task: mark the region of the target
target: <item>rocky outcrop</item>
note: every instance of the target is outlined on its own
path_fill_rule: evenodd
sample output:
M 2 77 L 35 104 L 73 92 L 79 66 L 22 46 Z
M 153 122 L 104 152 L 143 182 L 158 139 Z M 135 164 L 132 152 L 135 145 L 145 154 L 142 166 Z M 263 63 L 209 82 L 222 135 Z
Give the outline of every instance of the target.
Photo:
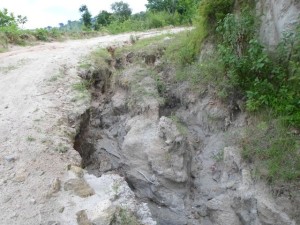
M 128 186 L 126 181 L 118 175 L 112 174 L 104 175 L 99 178 L 89 174 L 82 170 L 80 177 L 74 170 L 70 170 L 69 175 L 72 178 L 64 184 L 64 190 L 60 194 L 60 204 L 66 206 L 61 209 L 62 217 L 62 224 L 68 224 L 72 225 L 76 224 L 81 225 L 90 225 L 94 224 L 101 225 L 124 224 L 136 225 L 139 224 L 150 225 L 154 225 L 158 224 L 152 219 L 151 213 L 147 205 L 137 201 L 133 192 Z M 118 216 L 122 210 L 122 217 Z M 127 221 L 137 221 L 130 223 Z
M 93 207 L 84 205 L 85 211 L 78 210 L 77 221 L 99 224 L 107 224 L 100 221 L 109 221 L 113 224 L 120 224 L 124 207 L 129 210 L 128 219 L 134 214 L 142 224 L 183 225 L 222 225 L 226 224 L 235 225 L 296 225 L 293 215 L 271 195 L 268 187 L 262 182 L 253 179 L 251 167 L 241 159 L 241 150 L 228 137 L 237 134 L 248 122 L 247 117 L 238 103 L 226 105 L 210 94 L 198 95 L 192 93 L 186 83 L 168 85 L 165 92 L 159 92 L 157 76 L 167 77 L 164 71 L 158 75 L 145 64 L 135 64 L 130 61 L 114 80 L 109 76 L 93 72 L 89 74 L 98 74 L 98 85 L 92 87 L 93 100 L 88 114 L 82 118 L 89 118 L 81 128 L 75 143 L 75 147 L 83 158 L 83 165 L 90 175 L 75 171 L 79 178 L 69 180 L 64 186 L 64 190 L 81 197 L 101 202 L 100 196 L 103 190 L 108 187 L 107 193 L 110 203 L 99 206 L 94 202 Z M 123 190 L 118 194 L 114 194 L 121 184 Z M 285 204 L 291 204 L 291 200 L 285 197 Z M 80 192 L 73 186 L 79 185 Z M 137 202 L 134 195 L 139 199 Z
M 261 40 L 265 45 L 270 47 L 271 49 L 275 47 L 279 42 L 282 37 L 284 32 L 290 31 L 294 29 L 299 23 L 300 9 L 300 2 L 296 0 L 260 0 L 257 4 L 257 13 L 261 18 L 260 36 Z

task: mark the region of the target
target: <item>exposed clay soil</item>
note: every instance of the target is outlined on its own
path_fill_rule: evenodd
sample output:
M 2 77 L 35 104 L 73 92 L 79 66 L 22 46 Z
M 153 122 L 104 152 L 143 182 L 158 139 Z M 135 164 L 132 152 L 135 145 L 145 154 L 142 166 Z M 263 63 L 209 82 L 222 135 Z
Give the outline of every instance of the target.
M 67 167 L 71 164 L 80 164 L 80 158 L 78 154 L 73 148 L 73 143 L 77 127 L 76 116 L 81 115 L 89 105 L 89 98 L 81 97 L 71 86 L 80 80 L 77 74 L 77 67 L 80 60 L 97 47 L 103 47 L 113 44 L 120 44 L 129 40 L 131 33 L 113 36 L 106 36 L 83 40 L 69 41 L 61 43 L 49 43 L 32 47 L 17 48 L 11 51 L 0 54 L 0 194 L 0 224 L 32 225 L 39 224 L 75 224 L 73 223 L 58 223 L 61 219 L 61 213 L 64 209 L 60 201 L 59 190 L 68 177 Z M 166 31 L 153 31 L 135 34 L 143 38 L 158 35 Z M 180 32 L 183 28 L 168 30 L 174 32 Z

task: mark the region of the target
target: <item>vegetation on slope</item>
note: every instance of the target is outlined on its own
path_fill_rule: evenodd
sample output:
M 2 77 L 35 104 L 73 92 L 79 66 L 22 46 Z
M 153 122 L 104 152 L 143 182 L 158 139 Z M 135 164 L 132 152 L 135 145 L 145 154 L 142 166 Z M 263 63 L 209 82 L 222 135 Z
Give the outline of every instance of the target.
M 177 68 L 177 80 L 187 80 L 195 87 L 202 92 L 213 87 L 214 93 L 225 101 L 240 100 L 245 100 L 246 110 L 254 115 L 265 114 L 255 125 L 250 126 L 245 135 L 241 137 L 240 144 L 243 149 L 243 155 L 245 159 L 255 163 L 258 171 L 262 171 L 263 176 L 269 181 L 288 180 L 299 180 L 300 176 L 299 134 L 300 122 L 300 91 L 299 87 L 300 81 L 300 28 L 285 34 L 281 42 L 274 51 L 270 52 L 260 43 L 258 36 L 259 18 L 256 17 L 252 1 L 245 2 L 241 8 L 239 16 L 232 14 L 234 4 L 233 0 L 220 1 L 202 0 L 200 4 L 196 29 L 187 34 L 180 36 L 167 50 L 169 59 Z M 204 43 L 213 43 L 214 47 L 209 54 L 199 61 L 198 56 Z
M 41 28 L 32 30 L 27 30 L 21 29 L 27 21 L 27 17 L 19 16 L 15 17 L 13 13 L 9 13 L 7 9 L 0 10 L 0 51 L 5 51 L 9 43 L 20 45 L 25 45 L 34 41 L 43 41 L 62 40 L 68 38 L 84 38 L 105 33 L 115 34 L 130 31 L 140 31 L 172 25 L 174 26 L 191 24 L 195 14 L 199 0 L 149 0 L 147 6 L 147 11 L 133 14 L 129 5 L 123 1 L 112 3 L 111 8 L 112 12 L 108 12 L 104 10 L 100 11 L 94 18 L 86 5 L 82 5 L 79 9 L 82 18 L 78 21 L 69 21 L 65 24 L 63 23 L 59 23 L 59 27 L 53 27 L 49 26 L 45 28 Z
M 6 49 L 8 43 L 23 45 L 32 38 L 44 41 L 63 38 L 66 32 L 69 36 L 79 31 L 83 34 L 94 34 L 98 31 L 113 33 L 118 33 L 128 31 L 138 31 L 170 25 L 177 25 L 193 23 L 196 28 L 191 31 L 177 36 L 166 50 L 166 60 L 175 66 L 178 80 L 187 80 L 196 88 L 204 93 L 208 88 L 213 90 L 216 96 L 226 101 L 244 100 L 246 110 L 254 115 L 265 114 L 265 117 L 258 117 L 259 121 L 252 125 L 246 130 L 246 134 L 240 140 L 244 158 L 257 165 L 257 169 L 268 181 L 285 180 L 299 180 L 300 176 L 299 136 L 300 120 L 300 27 L 290 32 L 285 34 L 281 42 L 274 51 L 270 52 L 260 43 L 257 32 L 259 25 L 259 21 L 254 12 L 254 0 L 243 1 L 239 16 L 232 14 L 235 2 L 234 0 L 148 0 L 147 11 L 133 15 L 128 3 L 117 2 L 112 5 L 112 13 L 102 10 L 94 19 L 86 6 L 80 6 L 82 17 L 81 21 L 68 21 L 67 25 L 61 24 L 59 28 L 53 28 L 30 30 L 19 29 L 26 23 L 27 18 L 22 16 L 15 17 L 6 10 L 0 10 L 0 52 Z M 199 54 L 205 43 L 213 43 L 213 48 L 199 61 Z
M 59 28 L 54 28 L 50 27 L 31 30 L 22 29 L 23 25 L 27 22 L 27 18 L 20 15 L 16 17 L 13 13 L 9 13 L 7 9 L 0 10 L 0 52 L 6 51 L 8 44 L 12 44 L 23 45 L 29 44 L 35 41 L 43 41 L 62 40 L 68 38 L 84 38 L 97 35 L 98 33 L 94 31 L 87 32 L 83 30 L 79 32 L 71 30 L 69 31 Z

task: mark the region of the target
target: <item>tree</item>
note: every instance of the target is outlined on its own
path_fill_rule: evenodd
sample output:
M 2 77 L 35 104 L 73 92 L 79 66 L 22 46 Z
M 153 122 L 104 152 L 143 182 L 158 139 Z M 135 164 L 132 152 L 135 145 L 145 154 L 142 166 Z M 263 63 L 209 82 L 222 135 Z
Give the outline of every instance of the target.
M 100 12 L 96 17 L 95 30 L 99 30 L 101 26 L 106 26 L 110 24 L 112 19 L 111 18 L 112 14 L 104 10 L 102 11 L 100 11 Z
M 150 11 L 158 12 L 163 11 L 170 13 L 178 13 L 181 17 L 181 19 L 187 21 L 191 22 L 192 17 L 194 16 L 198 7 L 200 0 L 148 0 L 148 4 L 146 4 L 146 8 Z
M 4 8 L 3 10 L 0 10 L 0 27 L 7 27 L 12 26 L 17 27 L 17 23 L 13 14 L 14 13 L 8 13 L 8 10 Z
M 22 29 L 24 25 L 28 20 L 26 16 L 25 16 L 18 15 L 17 18 L 17 22 L 20 24 L 22 24 Z
M 86 5 L 82 5 L 79 9 L 79 10 L 82 14 L 82 19 L 83 23 L 86 28 L 91 29 L 92 25 L 92 16 L 88 9 Z
M 111 5 L 111 9 L 113 10 L 114 14 L 114 15 L 118 20 L 123 21 L 127 20 L 127 19 L 131 16 L 132 12 L 131 8 L 130 8 L 128 3 L 125 3 L 122 1 L 118 2 L 116 2 Z
M 170 13 L 174 13 L 176 10 L 176 6 L 178 2 L 178 0 L 148 0 L 148 4 L 146 4 L 146 8 L 151 11 L 165 11 Z

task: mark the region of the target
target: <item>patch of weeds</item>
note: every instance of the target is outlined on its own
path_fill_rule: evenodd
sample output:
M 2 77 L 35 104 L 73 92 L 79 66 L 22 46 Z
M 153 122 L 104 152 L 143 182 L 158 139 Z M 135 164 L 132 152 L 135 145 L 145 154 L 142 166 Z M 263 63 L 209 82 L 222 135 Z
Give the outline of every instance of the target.
M 117 208 L 112 221 L 111 224 L 112 225 L 140 225 L 140 224 L 137 219 L 135 215 L 129 210 L 125 208 L 119 207 Z
M 186 126 L 182 123 L 178 117 L 174 115 L 171 115 L 170 119 L 174 122 L 177 128 L 180 133 L 180 134 L 185 135 L 189 134 L 188 133 L 188 130 Z
M 164 55 L 165 60 L 172 62 L 174 62 L 177 68 L 181 68 L 196 61 L 198 55 L 200 51 L 202 44 L 202 43 L 207 35 L 207 32 L 204 27 L 204 26 L 200 24 L 202 23 L 200 19 L 199 23 L 194 30 L 179 33 L 173 38 L 171 43 L 167 46 L 165 57 Z
M 82 62 L 80 62 L 79 67 L 79 68 L 84 69 L 89 69 L 92 65 L 93 64 L 84 61 Z
M 122 55 L 125 53 L 132 52 L 136 52 L 141 50 L 146 51 L 148 46 L 152 46 L 154 44 L 159 44 L 163 45 L 164 43 L 164 38 L 168 37 L 172 37 L 175 35 L 173 34 L 163 34 L 154 37 L 141 39 L 138 37 L 137 36 L 138 41 L 136 41 L 134 45 L 128 45 L 121 48 L 117 48 L 116 51 L 116 55 Z
M 82 100 L 87 99 L 89 98 L 89 94 L 87 93 L 80 93 L 78 94 L 70 100 L 72 101 L 70 102 L 77 102 Z
M 68 131 L 67 132 L 65 129 L 64 134 L 72 140 L 75 140 L 76 132 L 70 130 Z
M 106 49 L 102 48 L 98 48 L 98 49 L 92 52 L 86 60 L 86 62 L 84 62 L 83 66 L 86 67 L 89 65 L 92 65 L 97 67 L 98 68 L 106 68 L 108 66 L 107 62 L 109 59 L 110 61 L 112 57 Z
M 119 189 L 121 185 L 119 182 L 115 182 L 112 187 L 114 194 L 115 198 L 117 198 L 119 191 Z
M 59 76 L 57 75 L 55 75 L 51 77 L 47 80 L 50 82 L 54 82 L 58 80 L 59 78 Z
M 63 144 L 61 143 L 55 148 L 55 152 L 56 151 L 60 153 L 66 153 L 67 152 L 69 148 Z
M 29 136 L 25 139 L 29 142 L 34 142 L 36 139 L 34 137 L 30 136 Z
M 172 157 L 170 152 L 166 152 L 165 155 L 165 159 L 169 164 L 171 161 Z
M 86 92 L 90 85 L 90 82 L 83 80 L 79 82 L 72 85 L 73 90 L 83 93 Z
M 10 64 L 10 65 L 4 67 L 0 67 L 0 72 L 4 73 L 5 74 L 6 74 L 21 67 L 21 66 L 25 64 L 29 61 L 31 60 L 29 59 L 23 58 L 25 59 L 22 59 L 18 60 L 18 62 L 14 64 Z
M 167 87 L 166 85 L 159 74 L 155 73 L 154 72 L 152 76 L 156 83 L 156 87 L 158 92 L 161 96 L 166 92 Z
M 48 79 L 48 82 L 55 82 L 64 77 L 67 73 L 67 67 L 66 65 L 62 65 L 59 69 L 59 72 L 55 75 L 54 75 Z
M 18 68 L 16 65 L 8 65 L 10 66 L 0 67 L 0 71 L 4 74 L 6 74 Z
M 214 90 L 217 96 L 225 99 L 228 95 L 229 90 L 231 90 L 231 85 L 228 80 L 224 74 L 224 66 L 222 62 L 218 59 L 219 57 L 217 52 L 213 51 L 213 52 L 205 56 L 205 59 L 200 63 L 193 63 L 177 69 L 176 74 L 176 79 L 179 81 L 189 81 L 193 90 L 200 93 L 204 93 L 209 87 Z
M 290 132 L 291 128 L 283 125 L 279 120 L 275 121 L 265 120 L 266 119 L 260 121 L 255 125 L 248 127 L 245 133 L 239 142 L 242 148 L 242 155 L 244 159 L 254 164 L 256 168 L 257 172 L 261 177 L 266 179 L 270 182 L 274 182 L 298 180 L 300 177 L 300 137 Z
M 47 143 L 48 140 L 46 139 L 42 139 L 41 142 L 43 144 Z
M 7 51 L 8 45 L 8 40 L 5 34 L 1 32 L 0 35 L 0 53 Z
M 222 162 L 224 157 L 224 150 L 219 151 L 217 154 L 212 155 L 212 159 L 213 159 L 217 162 Z

